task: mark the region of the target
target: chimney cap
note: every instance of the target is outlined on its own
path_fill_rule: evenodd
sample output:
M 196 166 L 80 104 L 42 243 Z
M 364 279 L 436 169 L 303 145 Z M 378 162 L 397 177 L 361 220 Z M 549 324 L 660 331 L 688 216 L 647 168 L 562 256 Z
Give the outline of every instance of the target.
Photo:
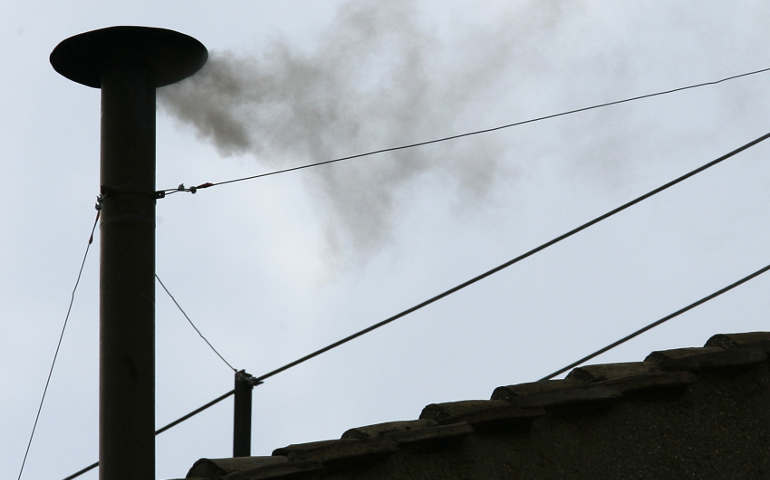
M 66 39 L 59 43 L 50 55 L 50 62 L 57 72 L 73 81 L 92 87 L 100 88 L 102 73 L 113 66 L 125 63 L 137 63 L 151 72 L 153 82 L 155 87 L 167 85 L 178 81 L 198 71 L 207 60 L 208 53 L 204 45 L 190 36 L 171 30 L 159 28 L 131 26 L 115 26 L 82 33 Z

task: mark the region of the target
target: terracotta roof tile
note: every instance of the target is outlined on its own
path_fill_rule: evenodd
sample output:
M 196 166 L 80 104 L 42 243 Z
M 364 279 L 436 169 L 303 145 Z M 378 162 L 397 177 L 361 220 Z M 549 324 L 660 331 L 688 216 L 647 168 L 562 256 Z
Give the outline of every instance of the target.
M 670 388 L 683 387 L 696 381 L 696 377 L 692 373 L 684 371 L 663 371 L 652 362 L 631 362 L 625 363 L 599 364 L 576 368 L 566 378 L 595 383 L 612 388 L 623 394 L 659 388 Z
M 661 371 L 651 364 L 642 362 L 629 362 L 625 363 L 594 364 L 575 368 L 567 375 L 566 379 L 587 382 L 597 382 L 621 378 L 638 376 Z
M 340 440 L 330 440 L 289 445 L 275 450 L 272 455 L 285 456 L 291 461 L 308 461 L 326 464 L 336 464 L 380 456 L 396 451 L 397 445 L 394 441 L 385 439 L 342 439 Z
M 434 420 L 424 419 L 419 420 L 399 421 L 382 423 L 360 427 L 350 429 L 343 433 L 341 439 L 367 439 L 376 438 L 389 433 L 419 429 L 437 424 Z
M 578 406 L 584 404 L 591 404 L 598 406 L 603 403 L 620 397 L 620 392 L 607 386 L 587 384 L 573 380 L 550 380 L 543 382 L 535 382 L 516 385 L 502 386 L 495 389 L 492 395 L 492 400 L 504 400 L 518 407 L 547 407 Z
M 409 430 L 405 430 L 388 434 L 387 437 L 401 445 L 407 444 L 411 445 L 418 444 L 431 444 L 433 445 L 461 438 L 473 432 L 473 428 L 468 424 L 464 422 L 432 426 L 428 426 L 421 429 Z
M 234 472 L 249 470 L 266 465 L 270 465 L 287 462 L 287 458 L 276 456 L 254 456 L 252 457 L 245 457 L 214 459 L 199 459 L 189 470 L 186 478 L 204 478 L 219 477 Z
M 713 336 L 706 342 L 705 346 L 710 347 L 712 346 L 726 349 L 741 348 L 757 348 L 767 353 L 770 353 L 770 332 L 746 332 L 748 333 L 726 334 L 718 334 Z
M 281 463 L 257 467 L 251 470 L 236 472 L 220 477 L 213 477 L 222 480 L 267 480 L 271 479 L 294 480 L 315 480 L 319 478 L 319 472 L 323 471 L 323 465 L 315 462 L 292 462 L 290 463 Z
M 665 370 L 686 370 L 695 371 L 712 368 L 720 368 L 741 366 L 761 362 L 767 359 L 767 354 L 762 350 L 751 348 L 743 348 L 726 350 L 721 347 L 682 348 L 652 352 L 644 361 L 653 363 L 658 367 Z
M 421 419 L 431 419 L 441 423 L 452 423 L 461 421 L 476 427 L 496 423 L 502 426 L 527 423 L 534 417 L 545 415 L 545 411 L 538 408 L 521 409 L 513 406 L 507 402 L 499 400 L 472 400 L 465 401 L 430 404 L 423 409 L 420 416 Z

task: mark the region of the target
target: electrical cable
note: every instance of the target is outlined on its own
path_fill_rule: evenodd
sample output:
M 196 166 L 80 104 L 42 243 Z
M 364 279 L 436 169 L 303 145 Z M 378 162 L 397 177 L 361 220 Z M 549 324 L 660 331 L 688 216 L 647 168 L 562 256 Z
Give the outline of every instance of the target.
M 726 154 L 680 176 L 601 215 L 526 252 L 468 280 L 446 290 L 420 303 L 372 325 L 306 355 L 298 359 L 260 376 L 256 377 L 256 381 L 262 381 L 363 335 L 377 329 L 433 303 L 473 284 L 563 240 L 636 204 L 665 190 L 765 140 L 770 138 L 770 132 L 737 148 Z
M 623 343 L 684 313 L 725 293 L 742 284 L 767 272 L 770 268 L 770 264 L 692 303 L 643 327 L 636 331 L 556 371 L 537 381 L 546 381 L 579 365 Z M 157 435 L 169 429 L 234 394 L 234 389 L 228 392 L 159 429 L 154 433 Z M 100 463 L 96 462 L 63 479 L 64 480 L 71 480 L 96 467 Z M 267 375 L 256 378 L 267 378 Z
M 261 383 L 265 380 L 374 330 L 416 311 L 527 258 L 612 216 L 726 160 L 770 138 L 770 133 L 767 133 L 654 189 L 649 191 L 550 240 L 533 248 L 514 258 L 411 307 L 383 320 L 273 370 L 254 378 L 255 382 Z M 737 286 L 761 274 L 770 269 L 770 265 L 754 273 L 656 322 L 660 324 Z M 160 433 L 182 422 L 233 394 L 232 390 L 160 429 L 156 433 Z M 580 360 L 576 365 L 616 346 L 611 345 Z M 616 343 L 617 345 L 655 326 L 652 324 Z M 64 479 L 69 480 L 97 466 L 98 462 Z M 563 372 L 562 370 L 543 378 L 544 380 Z
M 643 327 L 636 331 L 556 371 L 540 379 L 539 381 L 546 381 L 579 365 L 623 343 L 684 313 L 725 293 L 770 270 L 770 264 L 692 303 Z M 234 394 L 234 390 L 231 390 L 202 406 L 159 429 L 155 432 L 156 436 Z M 96 467 L 100 463 L 96 462 L 63 479 L 64 480 L 71 480 Z M 258 378 L 268 378 L 264 375 Z
M 231 390 L 225 393 L 205 404 L 197 408 L 177 419 L 156 430 L 155 433 L 156 436 L 172 428 L 178 424 L 190 418 L 224 400 L 235 393 L 235 390 Z M 63 480 L 71 480 L 99 466 L 99 462 L 98 461 L 64 478 Z
M 191 187 L 186 187 L 182 183 L 176 188 L 163 189 L 157 192 L 162 196 L 179 192 L 189 192 L 194 194 L 201 189 L 250 180 L 349 160 L 389 152 L 433 144 L 496 131 L 591 110 L 669 94 L 691 89 L 715 85 L 732 80 L 770 71 L 770 67 L 734 75 L 711 81 L 704 82 L 636 96 L 574 109 L 497 126 L 403 145 L 384 148 L 347 156 L 259 174 L 216 182 L 207 182 Z
M 73 306 L 76 294 L 82 275 L 91 244 L 93 243 L 94 233 L 99 220 L 101 211 L 100 204 L 97 202 L 97 211 L 93 225 L 90 231 L 88 242 L 82 258 L 75 283 L 71 293 L 71 296 L 52 361 L 45 384 L 30 436 L 27 444 L 17 480 L 21 479 L 42 409 L 53 372 Z
M 155 276 L 156 279 L 163 289 L 186 319 L 190 325 L 210 348 L 233 372 L 237 371 L 222 355 L 201 332 L 197 327 L 165 285 L 156 273 Z
M 713 299 L 754 278 L 770 270 L 770 264 L 712 293 L 686 306 L 651 323 L 620 339 L 615 341 L 600 349 L 590 354 L 585 356 L 574 362 L 538 380 L 543 381 L 548 380 L 577 366 L 630 340 L 635 337 L 672 319 L 708 301 Z

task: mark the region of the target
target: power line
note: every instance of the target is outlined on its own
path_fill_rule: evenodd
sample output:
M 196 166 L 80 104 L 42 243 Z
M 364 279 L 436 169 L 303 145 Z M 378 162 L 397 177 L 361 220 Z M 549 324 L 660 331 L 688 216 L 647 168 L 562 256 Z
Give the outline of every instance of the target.
M 156 436 L 175 426 L 222 401 L 235 393 L 235 390 L 231 390 L 225 393 L 205 404 L 197 408 L 177 419 L 156 430 L 155 433 Z M 97 461 L 66 477 L 62 480 L 71 480 L 99 466 L 99 462 Z
M 372 155 L 395 151 L 448 141 L 470 136 L 488 133 L 500 130 L 596 109 L 669 94 L 691 89 L 715 85 L 732 80 L 770 71 L 770 67 L 726 77 L 716 80 L 693 84 L 670 89 L 584 107 L 492 127 L 403 145 L 384 148 L 342 157 L 264 173 L 216 182 L 207 182 L 191 187 L 186 187 L 182 183 L 176 188 L 163 189 L 158 192 L 162 196 L 173 193 L 184 192 L 196 193 L 200 189 L 250 180 L 345 161 Z
M 674 318 L 735 288 L 767 272 L 770 268 L 770 264 L 692 303 L 643 327 L 636 331 L 566 366 L 540 379 L 539 381 L 548 380 L 577 366 L 637 336 Z M 231 390 L 159 429 L 154 433 L 157 435 L 173 427 L 234 394 L 234 390 Z M 96 462 L 63 479 L 64 480 L 71 480 L 97 467 L 100 462 Z M 257 379 L 265 379 L 269 375 L 262 375 Z
M 348 342 L 418 310 L 500 271 L 533 255 L 573 235 L 675 185 L 720 163 L 745 150 L 769 138 L 769 132 L 727 153 L 613 209 L 538 246 L 512 259 L 466 281 L 440 293 L 416 305 L 306 355 L 255 378 L 255 382 L 261 382 Z M 156 434 L 160 433 L 182 422 L 233 394 L 234 390 L 228 392 L 158 430 Z M 770 269 L 770 265 L 737 282 L 675 313 L 671 318 L 741 284 Z M 97 466 L 98 462 L 64 479 L 69 480 Z M 564 371 L 563 370 L 543 378 L 547 379 Z M 593 357 L 589 356 L 580 360 L 578 364 Z M 628 339 L 640 333 L 634 333 Z M 607 350 L 602 349 L 597 355 Z M 646 329 L 653 328 L 649 325 Z M 663 321 L 669 319 L 664 317 Z
M 187 314 L 156 273 L 155 278 L 192 327 L 217 356 L 230 368 L 235 372 L 236 370 L 216 349 L 201 332 Z M 194 416 L 234 394 L 234 389 L 197 408 L 190 412 L 162 427 L 155 431 L 155 436 Z M 66 477 L 62 480 L 71 480 L 97 467 L 100 463 L 97 461 Z
M 727 292 L 770 270 L 770 264 L 690 304 L 645 326 L 638 330 L 580 359 L 540 379 L 539 381 L 548 380 L 577 366 L 639 335 Z M 234 390 L 231 390 L 159 429 L 154 433 L 157 435 L 173 427 L 234 394 Z M 96 462 L 64 478 L 63 480 L 71 480 L 97 467 L 100 462 Z M 268 378 L 269 374 L 256 377 L 262 379 Z
M 45 384 L 30 436 L 26 448 L 23 459 L 17 479 L 20 480 L 22 476 L 28 455 L 34 436 L 44 402 L 60 349 L 74 302 L 75 297 L 82 275 L 84 267 L 93 239 L 95 230 L 99 220 L 101 211 L 100 203 L 97 203 L 97 211 L 93 225 L 90 231 L 89 238 L 80 265 L 75 283 L 71 293 L 71 296 L 52 361 Z
M 165 285 L 156 273 L 155 276 L 156 279 L 163 289 L 186 319 L 190 325 L 210 348 L 233 372 L 237 371 L 221 354 L 201 332 L 197 327 Z
M 665 316 L 606 346 L 538 380 L 543 381 L 548 380 L 602 354 L 619 345 L 686 312 L 721 295 L 746 282 L 770 270 L 770 264 L 706 296 L 670 314 Z
M 78 477 L 83 474 L 99 466 L 99 462 L 97 461 L 86 467 L 85 467 L 78 471 L 64 478 L 63 480 L 71 480 Z
M 652 190 L 601 215 L 526 252 L 489 270 L 442 292 L 420 303 L 326 346 L 256 378 L 257 381 L 262 381 L 361 336 L 388 324 L 469 286 L 553 245 L 640 202 L 661 192 L 763 141 L 770 137 L 770 132 L 734 150 Z

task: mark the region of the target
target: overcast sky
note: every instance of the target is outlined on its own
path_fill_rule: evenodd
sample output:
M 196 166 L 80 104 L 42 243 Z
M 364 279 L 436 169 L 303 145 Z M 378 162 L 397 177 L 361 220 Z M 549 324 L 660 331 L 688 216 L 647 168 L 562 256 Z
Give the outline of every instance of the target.
M 500 124 L 767 67 L 767 29 L 770 7 L 766 1 L 719 2 L 509 1 L 330 2 L 71 2 L 1 2 L 0 35 L 4 49 L 2 108 L 3 178 L 0 194 L 5 230 L 0 240 L 2 407 L 0 472 L 17 475 L 92 219 L 98 180 L 100 93 L 55 74 L 47 57 L 60 40 L 80 32 L 117 24 L 168 27 L 196 37 L 210 49 L 210 64 L 196 77 L 160 92 L 157 136 L 158 188 L 217 181 Z M 770 76 L 764 74 L 719 85 L 528 125 L 491 134 L 166 198 L 158 202 L 157 272 L 204 333 L 232 364 L 257 376 L 477 274 L 770 130 Z M 426 403 L 488 398 L 496 386 L 534 380 L 769 263 L 770 144 L 761 144 L 726 163 L 445 300 L 266 382 L 254 391 L 253 454 L 264 455 L 290 443 L 336 438 L 349 427 L 417 417 Z M 98 240 L 90 254 L 23 478 L 61 478 L 98 459 Z M 157 299 L 157 422 L 159 426 L 231 389 L 232 373 L 204 344 L 158 288 Z M 596 362 L 640 361 L 652 350 L 701 345 L 714 333 L 767 330 L 770 278 L 762 277 L 600 357 Z M 157 478 L 181 478 L 197 458 L 231 456 L 232 404 L 229 400 L 160 436 L 157 441 Z

